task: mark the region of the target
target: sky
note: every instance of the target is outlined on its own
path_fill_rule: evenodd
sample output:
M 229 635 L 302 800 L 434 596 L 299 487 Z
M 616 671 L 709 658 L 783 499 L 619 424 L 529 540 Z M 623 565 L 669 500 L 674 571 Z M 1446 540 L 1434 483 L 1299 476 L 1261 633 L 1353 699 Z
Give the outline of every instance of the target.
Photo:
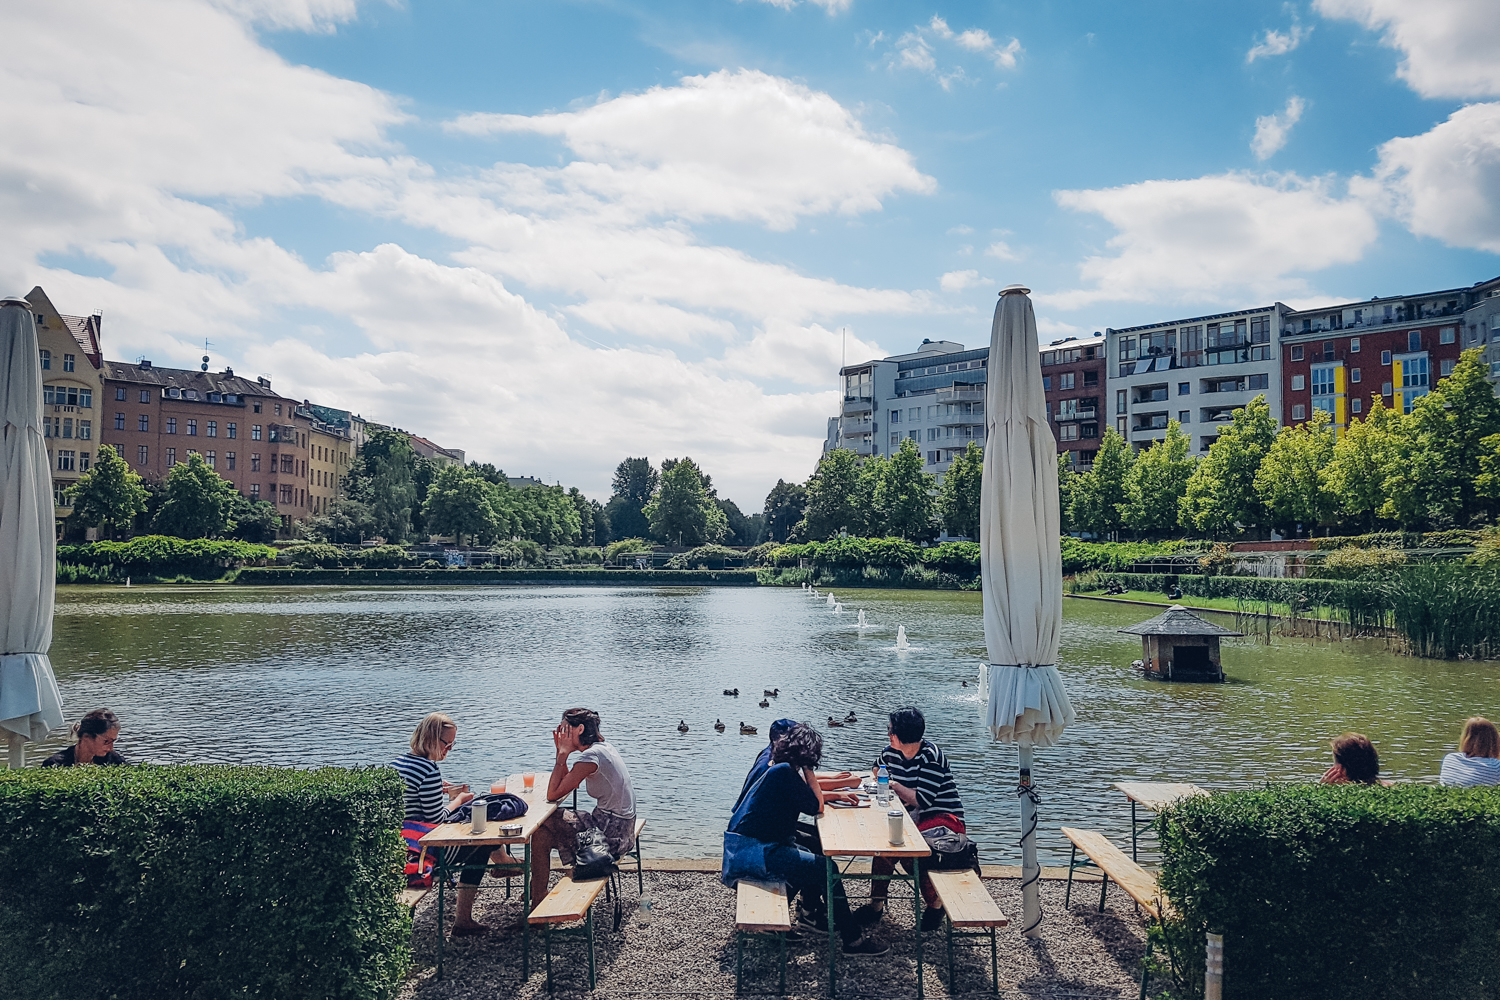
M 999 287 L 1018 281 L 1031 288 L 1043 340 L 1282 301 L 1295 307 L 1462 286 L 1500 274 L 1500 5 L 1491 0 L 1314 0 L 1310 3 L 1046 2 L 916 4 L 857 0 L 131 0 L 6 0 L 7 57 L 0 64 L 0 289 L 15 295 L 40 284 L 63 313 L 102 312 L 106 356 L 194 368 L 207 343 L 214 367 L 270 376 L 275 390 L 397 425 L 517 474 L 578 486 L 601 501 L 620 458 L 692 456 L 748 514 L 779 478 L 800 482 L 813 472 L 835 399 L 838 364 L 911 351 L 925 338 L 984 344 Z

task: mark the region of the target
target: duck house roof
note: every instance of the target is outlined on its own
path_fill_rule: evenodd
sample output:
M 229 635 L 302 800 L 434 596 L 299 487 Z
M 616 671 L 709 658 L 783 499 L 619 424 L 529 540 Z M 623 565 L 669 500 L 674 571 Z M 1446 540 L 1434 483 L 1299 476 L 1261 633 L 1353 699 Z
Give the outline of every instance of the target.
M 1117 630 L 1122 633 L 1138 635 L 1215 636 L 1241 637 L 1244 633 L 1221 627 L 1202 618 L 1179 605 L 1173 605 L 1167 611 L 1146 621 Z

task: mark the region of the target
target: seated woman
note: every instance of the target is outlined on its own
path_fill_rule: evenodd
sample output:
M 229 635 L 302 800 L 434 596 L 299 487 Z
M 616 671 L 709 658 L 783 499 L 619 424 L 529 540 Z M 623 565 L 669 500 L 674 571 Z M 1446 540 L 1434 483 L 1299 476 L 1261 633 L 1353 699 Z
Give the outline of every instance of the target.
M 438 765 L 450 752 L 456 740 L 456 723 L 444 713 L 431 713 L 418 724 L 410 739 L 410 752 L 395 759 L 391 764 L 401 775 L 405 783 L 405 820 L 434 824 L 451 822 L 451 813 L 474 798 L 472 794 L 444 782 Z M 453 937 L 486 935 L 489 929 L 473 920 L 472 910 L 477 890 L 492 848 L 481 845 L 449 849 L 445 864 L 465 866 L 460 872 Z M 445 795 L 451 791 L 455 794 L 445 802 Z
M 722 881 L 733 888 L 740 879 L 786 881 L 793 895 L 800 891 L 805 897 L 822 895 L 826 884 L 825 861 L 794 844 L 798 815 L 821 813 L 826 799 L 814 770 L 821 758 L 822 738 L 812 727 L 800 722 L 777 740 L 772 749 L 770 766 L 733 813 L 724 840 Z M 835 880 L 832 904 L 836 926 L 843 941 L 843 954 L 854 956 L 877 956 L 887 953 L 890 947 L 863 934 L 854 920 L 840 880 Z M 801 911 L 795 928 L 826 934 L 826 924 Z
M 533 839 L 531 882 L 531 898 L 534 906 L 547 895 L 552 849 L 556 849 L 564 865 L 572 865 L 578 834 L 589 829 L 601 830 L 610 853 L 618 859 L 634 847 L 635 802 L 628 768 L 616 749 L 602 738 L 599 713 L 587 708 L 571 708 L 564 713 L 562 722 L 553 732 L 556 754 L 546 793 L 548 801 L 558 802 L 583 784 L 597 803 L 594 810 L 559 809 L 538 828 Z M 576 752 L 580 760 L 570 768 L 567 760 Z
M 1333 784 L 1389 784 L 1378 779 L 1379 765 L 1378 753 L 1369 739 L 1361 734 L 1346 733 L 1331 742 L 1335 762 L 1320 779 L 1320 783 Z
M 1464 725 L 1458 751 L 1444 756 L 1440 769 L 1439 784 L 1446 786 L 1464 787 L 1500 785 L 1500 732 L 1493 723 L 1482 717 L 1471 717 Z
M 119 733 L 120 723 L 114 713 L 105 708 L 90 711 L 76 724 L 71 727 L 71 735 L 75 744 L 44 759 L 41 767 L 67 767 L 84 764 L 107 765 L 122 765 L 127 763 L 126 759 L 114 749 Z

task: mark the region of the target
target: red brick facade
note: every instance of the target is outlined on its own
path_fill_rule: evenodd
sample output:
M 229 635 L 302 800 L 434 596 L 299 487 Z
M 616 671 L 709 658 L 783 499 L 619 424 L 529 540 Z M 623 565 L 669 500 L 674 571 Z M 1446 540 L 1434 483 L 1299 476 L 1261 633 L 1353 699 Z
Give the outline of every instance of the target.
M 1057 341 L 1041 349 L 1041 367 L 1050 420 L 1059 453 L 1071 452 L 1074 469 L 1085 469 L 1092 466 L 1105 422 L 1106 359 L 1103 337 L 1073 338 Z

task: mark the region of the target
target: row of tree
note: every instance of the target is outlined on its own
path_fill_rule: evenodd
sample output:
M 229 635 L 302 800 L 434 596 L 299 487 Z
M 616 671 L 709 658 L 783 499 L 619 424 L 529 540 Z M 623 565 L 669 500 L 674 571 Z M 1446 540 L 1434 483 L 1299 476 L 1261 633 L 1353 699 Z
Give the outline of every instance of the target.
M 1352 533 L 1388 526 L 1412 530 L 1437 530 L 1491 523 L 1500 512 L 1500 406 L 1477 351 L 1471 351 L 1405 415 L 1375 399 L 1370 412 L 1337 435 L 1326 412 L 1316 409 L 1308 422 L 1278 429 L 1263 395 L 1239 410 L 1203 458 L 1191 456 L 1188 437 L 1173 420 L 1164 439 L 1137 456 L 1113 429 L 1105 433 L 1091 471 L 1075 475 L 1063 464 L 1060 482 L 1064 519 L 1073 530 L 1111 536 L 1125 531 L 1147 538 L 1183 533 L 1219 538 L 1253 528 L 1271 528 L 1285 533 L 1322 528 Z
M 161 484 L 147 483 L 131 469 L 114 447 L 100 446 L 94 466 L 66 491 L 66 500 L 74 507 L 70 519 L 73 529 L 100 528 L 106 536 L 147 531 L 186 538 L 231 537 L 253 542 L 266 542 L 275 538 L 281 520 L 273 504 L 247 499 L 195 454 L 185 463 L 174 466 Z
M 666 544 L 691 547 L 707 544 L 754 546 L 762 539 L 764 520 L 761 514 L 745 515 L 733 501 L 718 496 L 711 477 L 690 457 L 662 460 L 659 470 L 645 457 L 631 457 L 621 461 L 614 472 L 611 497 L 602 512 L 609 536 L 596 544 L 613 539 L 650 538 Z

